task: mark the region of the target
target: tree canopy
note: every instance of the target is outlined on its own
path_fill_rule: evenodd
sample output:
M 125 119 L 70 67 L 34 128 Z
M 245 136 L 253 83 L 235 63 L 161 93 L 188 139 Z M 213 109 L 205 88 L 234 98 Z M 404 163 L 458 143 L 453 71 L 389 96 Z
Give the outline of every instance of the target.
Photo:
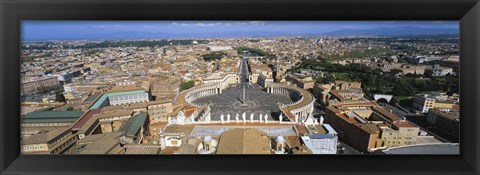
M 182 81 L 179 86 L 181 92 L 182 91 L 188 89 L 194 86 L 195 85 L 195 81 L 193 80 L 189 80 L 191 81 Z

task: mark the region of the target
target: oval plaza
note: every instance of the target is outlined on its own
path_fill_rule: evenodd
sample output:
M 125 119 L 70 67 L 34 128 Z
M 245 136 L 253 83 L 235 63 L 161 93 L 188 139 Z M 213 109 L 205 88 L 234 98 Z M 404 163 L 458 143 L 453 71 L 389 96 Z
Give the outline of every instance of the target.
M 191 122 L 208 123 L 217 123 L 221 121 L 224 123 L 236 122 L 237 118 L 242 121 L 247 120 L 253 122 L 293 122 L 298 123 L 312 115 L 313 110 L 313 106 L 315 99 L 311 93 L 295 86 L 282 84 L 273 82 L 272 78 L 264 75 L 254 76 L 250 73 L 247 59 L 241 59 L 238 64 L 239 68 L 237 73 L 227 73 L 219 72 L 203 80 L 202 84 L 182 92 L 175 98 L 175 104 L 180 105 L 196 107 L 203 107 L 208 106 L 210 115 L 209 121 L 203 120 L 195 120 Z M 251 77 L 258 78 L 254 81 Z

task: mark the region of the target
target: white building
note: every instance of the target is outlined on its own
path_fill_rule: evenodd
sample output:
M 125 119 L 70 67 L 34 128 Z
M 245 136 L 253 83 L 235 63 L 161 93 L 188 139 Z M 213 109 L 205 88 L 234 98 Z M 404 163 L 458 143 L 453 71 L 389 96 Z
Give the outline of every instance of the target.
M 414 99 L 413 106 L 414 109 L 422 111 L 422 113 L 425 113 L 429 111 L 429 109 L 433 108 L 436 100 L 445 101 L 446 101 L 448 97 L 446 94 L 442 93 L 432 93 L 428 94 L 422 94 L 416 95 Z
M 134 94 L 127 94 L 123 95 L 109 96 L 108 98 L 110 105 L 114 105 L 112 106 L 119 105 L 128 104 L 132 103 L 147 102 L 149 101 L 149 97 L 148 93 L 136 93 Z
M 233 73 L 230 73 L 216 72 L 206 78 L 202 81 L 202 85 L 212 85 L 216 84 L 221 86 L 219 87 L 222 87 L 222 89 L 227 87 L 231 84 L 235 84 L 240 82 L 240 79 L 238 75 Z
M 433 70 L 433 74 L 431 75 L 436 76 L 444 76 L 448 74 L 454 74 L 453 72 L 453 68 L 446 67 L 440 66 L 437 64 L 435 64 Z
M 232 47 L 230 46 L 209 46 L 208 49 L 212 51 L 219 51 L 232 50 Z
M 118 86 L 123 86 L 134 85 L 137 83 L 134 81 L 124 81 L 120 82 L 117 82 L 113 85 Z
M 327 134 L 313 134 L 306 136 L 302 136 L 301 138 L 304 144 L 311 150 L 312 150 L 313 154 L 337 154 L 337 148 L 338 138 L 337 133 L 330 125 L 326 124 L 323 125 L 328 132 Z

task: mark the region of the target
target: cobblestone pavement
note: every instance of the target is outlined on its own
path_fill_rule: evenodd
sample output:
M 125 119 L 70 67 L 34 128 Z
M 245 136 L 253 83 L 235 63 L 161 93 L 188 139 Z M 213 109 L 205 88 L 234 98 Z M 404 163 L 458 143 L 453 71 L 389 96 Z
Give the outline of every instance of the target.
M 249 118 L 250 114 L 253 113 L 254 115 L 254 119 L 258 119 L 260 114 L 264 115 L 268 113 L 268 120 L 277 120 L 280 110 L 278 106 L 281 102 L 281 104 L 292 103 L 292 99 L 290 97 L 274 94 L 270 94 L 264 91 L 260 86 L 256 85 L 247 84 L 245 85 L 246 97 L 246 104 L 243 103 L 243 89 L 242 84 L 238 84 L 226 89 L 220 94 L 199 98 L 193 102 L 203 104 L 209 103 L 211 106 L 212 120 L 221 121 L 220 117 L 222 113 L 226 116 L 228 114 L 232 115 L 231 116 L 230 120 L 234 120 L 237 113 L 240 115 L 245 112 Z

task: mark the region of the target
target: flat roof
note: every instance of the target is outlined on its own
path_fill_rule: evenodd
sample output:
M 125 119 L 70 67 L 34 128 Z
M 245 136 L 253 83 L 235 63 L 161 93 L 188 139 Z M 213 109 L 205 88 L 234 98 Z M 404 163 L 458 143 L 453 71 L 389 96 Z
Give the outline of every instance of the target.
M 161 148 L 161 146 L 156 144 L 152 145 L 140 144 L 130 144 L 125 146 L 126 149 L 125 154 L 157 154 L 160 152 Z
M 312 134 L 308 136 L 310 139 L 330 139 L 334 138 L 334 136 L 330 134 Z
M 323 124 L 323 125 L 328 132 L 328 134 L 333 134 L 334 135 L 339 134 L 332 128 L 334 127 L 332 127 L 328 124 Z
M 389 122 L 397 121 L 395 120 L 399 120 L 402 119 L 398 116 L 393 114 L 386 111 L 383 107 L 376 106 L 372 108 L 374 109 L 373 110 L 380 113 L 381 114 L 386 117 L 390 119 L 391 121 Z
M 412 145 L 400 147 L 385 149 L 387 150 L 382 150 L 383 153 L 388 154 L 427 154 L 431 155 L 432 154 L 437 154 L 437 155 L 441 154 L 446 155 L 444 154 L 451 155 L 459 155 L 460 153 L 460 148 L 458 143 L 437 143 L 433 144 L 426 144 Z
M 354 124 L 358 127 L 366 132 L 370 134 L 377 133 L 381 130 L 375 125 L 377 124 L 371 123 L 360 123 L 358 124 Z
M 99 96 L 102 94 L 93 94 L 89 96 L 84 102 L 88 102 L 93 101 Z
M 102 134 L 103 136 L 102 138 L 95 141 L 87 145 L 84 150 L 81 151 L 80 154 L 105 154 L 109 152 L 115 148 L 113 147 L 115 147 L 119 145 L 119 141 L 116 139 L 122 136 L 117 133 L 109 133 L 107 134 Z
M 398 127 L 417 127 L 417 126 L 407 120 L 395 120 L 397 121 L 393 121 L 393 125 L 394 125 Z
M 73 110 L 75 111 L 37 111 L 29 113 L 22 117 L 22 119 L 43 119 L 62 118 L 73 118 L 75 119 L 80 117 L 83 113 L 84 112 L 77 110 Z
M 56 119 L 21 119 L 21 123 L 72 123 L 76 121 L 76 118 L 60 118 Z
M 49 142 L 54 139 L 63 134 L 69 130 L 69 127 L 59 127 L 48 131 L 45 133 L 34 135 L 29 137 L 24 140 L 22 140 L 22 144 L 24 145 L 33 144 L 44 144 Z
M 134 94 L 145 93 L 145 90 L 136 90 L 132 91 L 116 92 L 103 94 L 89 109 L 95 109 L 100 108 L 101 104 L 102 104 L 109 98 L 107 97 L 116 96 L 129 95 Z

